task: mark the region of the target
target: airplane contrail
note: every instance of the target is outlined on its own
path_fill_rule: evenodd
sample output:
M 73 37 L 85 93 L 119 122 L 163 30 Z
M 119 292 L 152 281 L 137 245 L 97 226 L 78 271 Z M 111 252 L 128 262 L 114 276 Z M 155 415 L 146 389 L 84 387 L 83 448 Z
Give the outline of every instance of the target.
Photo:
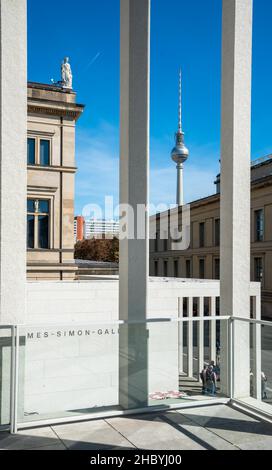
M 98 58 L 101 54 L 101 52 L 98 52 L 91 60 L 86 67 L 87 70 L 91 65 L 93 65 L 93 64 Z

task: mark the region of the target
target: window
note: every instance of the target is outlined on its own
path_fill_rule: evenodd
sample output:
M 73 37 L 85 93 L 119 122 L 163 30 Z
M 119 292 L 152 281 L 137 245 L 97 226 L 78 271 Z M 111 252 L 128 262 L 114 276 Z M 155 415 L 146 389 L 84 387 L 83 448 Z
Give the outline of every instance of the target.
M 203 222 L 199 224 L 199 247 L 204 247 L 205 243 L 205 223 Z
M 50 140 L 37 137 L 29 138 L 27 140 L 27 165 L 35 165 L 50 166 Z
M 158 261 L 154 261 L 154 276 L 158 276 Z
M 34 215 L 28 214 L 27 215 L 27 247 L 30 248 L 34 248 Z
M 200 259 L 199 262 L 199 277 L 200 279 L 204 279 L 205 275 L 205 261 L 204 259 Z
M 217 316 L 220 315 L 220 297 L 216 297 L 216 314 Z M 218 337 L 219 335 L 218 340 L 220 340 L 220 326 L 219 322 L 217 322 L 218 328 L 219 326 L 219 332 L 217 329 L 217 335 Z
M 182 240 L 182 228 L 176 227 L 174 227 L 174 232 L 173 237 L 171 237 L 173 242 L 181 242 Z
M 264 213 L 263 209 L 261 209 L 256 211 L 255 212 L 255 241 L 263 241 L 264 239 Z
M 186 278 L 190 278 L 191 276 L 191 260 L 187 259 L 186 262 Z
M 164 277 L 167 277 L 168 275 L 168 262 L 166 261 L 165 260 L 163 264 L 164 270 Z
M 217 257 L 214 261 L 214 278 L 216 279 L 220 279 L 220 259 L 218 258 Z
M 214 224 L 214 242 L 215 246 L 220 246 L 220 219 L 215 219 Z
M 154 242 L 154 251 L 157 252 L 158 250 L 158 240 L 159 236 L 158 232 L 156 232 L 156 236 Z
M 263 259 L 260 257 L 256 258 L 254 258 L 254 267 L 255 281 L 263 283 Z
M 45 140 L 41 139 L 40 142 L 40 165 L 47 166 L 49 165 L 50 161 L 50 144 L 49 140 Z
M 35 139 L 33 138 L 28 138 L 27 141 L 27 164 L 32 165 L 36 164 L 35 163 Z
M 166 251 L 168 250 L 168 244 L 167 233 L 165 230 L 164 234 L 163 245 L 163 250 Z
M 178 260 L 174 260 L 174 276 L 175 278 L 179 277 L 178 268 Z
M 27 199 L 27 248 L 32 249 L 49 249 L 49 200 L 41 199 Z

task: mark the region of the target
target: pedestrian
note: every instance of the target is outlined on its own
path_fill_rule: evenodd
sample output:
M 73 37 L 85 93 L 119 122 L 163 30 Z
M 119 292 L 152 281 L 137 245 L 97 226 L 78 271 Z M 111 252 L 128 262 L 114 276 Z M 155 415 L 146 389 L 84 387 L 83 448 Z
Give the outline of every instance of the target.
M 250 370 L 250 396 L 253 396 L 254 391 L 253 382 L 254 376 L 251 368 Z
M 209 394 L 214 395 L 216 394 L 216 372 L 215 374 L 213 365 L 209 365 L 206 371 L 206 388 Z
M 209 365 L 213 367 L 213 371 L 216 375 L 216 379 L 217 381 L 220 380 L 220 369 L 219 364 L 215 364 L 215 361 L 211 360 Z
M 219 364 L 220 362 L 220 343 L 218 339 L 216 342 L 216 363 Z
M 202 394 L 205 395 L 206 393 L 206 377 L 207 365 L 204 365 L 204 366 L 201 372 L 200 371 L 200 376 L 202 383 Z
M 267 377 L 262 370 L 261 375 L 261 382 L 262 396 L 262 400 L 268 399 L 267 398 L 266 386 L 267 384 Z

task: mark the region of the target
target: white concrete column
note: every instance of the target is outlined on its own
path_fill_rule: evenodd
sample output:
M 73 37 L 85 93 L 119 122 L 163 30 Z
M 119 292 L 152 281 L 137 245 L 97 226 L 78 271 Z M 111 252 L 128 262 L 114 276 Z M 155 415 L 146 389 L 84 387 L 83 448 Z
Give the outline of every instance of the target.
M 204 365 L 204 321 L 199 319 L 198 324 L 198 366 L 199 374 L 202 370 Z M 198 300 L 198 316 L 203 318 L 204 314 L 204 297 L 199 297 Z M 199 376 L 198 379 L 199 381 Z
M 0 104 L 1 108 L 0 117 L 1 121 L 0 130 L 0 176 L 1 180 L 0 191 L 0 323 L 9 323 L 24 322 L 25 315 L 26 269 L 26 153 L 27 117 L 27 82 L 26 67 L 27 63 L 26 54 L 27 49 L 26 40 L 26 0 L 0 0 L 0 81 L 1 95 Z
M 177 188 L 176 199 L 176 203 L 178 206 L 183 205 L 183 164 L 181 163 L 177 163 L 176 170 L 177 168 Z
M 193 322 L 189 320 L 187 328 L 187 344 L 188 364 L 188 377 L 193 377 Z M 189 296 L 188 300 L 187 309 L 188 307 L 187 315 L 189 318 L 193 318 L 193 298 Z
M 7 324 L 24 323 L 26 306 L 26 192 L 27 188 L 26 167 L 27 106 L 26 43 L 26 0 L 0 0 L 0 7 L 0 148 L 0 325 Z M 10 372 L 11 350 L 11 343 L 10 332 L 0 328 L 0 361 L 2 365 L 0 375 L 0 424 L 7 424 L 10 420 L 10 401 L 11 379 Z M 21 391 L 24 389 L 21 380 Z
M 137 229 L 137 205 L 147 205 L 148 201 L 149 161 L 149 84 L 150 40 L 150 0 L 120 0 L 120 158 L 120 204 L 125 205 L 130 205 L 134 212 L 127 211 L 127 227 L 130 234 L 134 231 L 134 237 L 120 240 L 119 287 L 119 319 L 131 322 L 139 321 L 146 322 L 149 251 L 149 243 L 148 236 L 149 224 L 147 211 L 145 215 L 145 237 L 141 239 L 136 239 Z M 141 407 L 146 405 L 148 397 L 147 369 L 148 357 L 146 324 L 142 323 L 120 328 L 119 396 L 120 404 L 123 408 Z M 124 208 L 121 208 L 121 217 Z
M 221 149 L 221 200 L 220 204 L 221 218 L 220 268 L 221 290 L 221 315 L 233 315 L 245 317 L 250 317 L 250 298 L 249 293 L 250 271 L 250 149 L 251 127 L 251 72 L 252 50 L 252 0 L 223 0 L 222 47 L 222 72 Z M 234 396 L 241 398 L 249 395 L 249 328 L 245 323 L 237 322 L 234 326 Z M 223 391 L 228 392 L 227 337 L 227 328 L 223 326 L 221 341 L 221 374 Z

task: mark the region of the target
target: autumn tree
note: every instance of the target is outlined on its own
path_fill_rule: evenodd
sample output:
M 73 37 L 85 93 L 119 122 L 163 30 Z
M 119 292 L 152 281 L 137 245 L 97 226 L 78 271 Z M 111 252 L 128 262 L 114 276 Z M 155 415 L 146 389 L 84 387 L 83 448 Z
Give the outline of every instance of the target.
M 75 245 L 75 251 L 74 255 L 75 259 L 79 259 L 97 261 L 114 262 L 118 263 L 119 259 L 119 242 L 118 238 L 114 237 L 113 239 L 99 238 L 86 239 L 82 241 L 78 241 Z

